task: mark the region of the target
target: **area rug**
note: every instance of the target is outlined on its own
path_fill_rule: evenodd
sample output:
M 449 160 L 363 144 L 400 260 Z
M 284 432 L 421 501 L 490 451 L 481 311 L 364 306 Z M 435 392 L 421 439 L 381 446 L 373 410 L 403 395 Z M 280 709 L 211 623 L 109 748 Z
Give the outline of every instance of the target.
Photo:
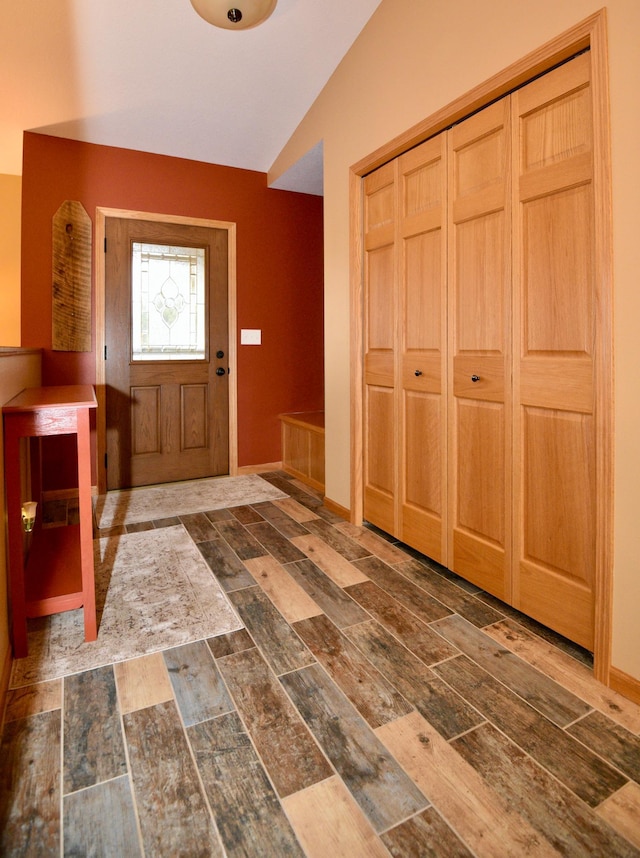
M 11 688 L 48 680 L 236 630 L 244 627 L 202 556 L 182 525 L 94 540 L 97 613 L 99 625 L 98 639 L 94 642 L 84 643 L 83 611 L 75 610 L 29 621 L 28 656 L 14 661 L 11 682 Z
M 222 477 L 127 490 L 110 492 L 97 498 L 95 505 L 96 524 L 100 529 L 118 525 L 157 520 L 173 516 L 250 504 L 283 498 L 284 494 L 258 475 L 247 475 L 234 477 Z

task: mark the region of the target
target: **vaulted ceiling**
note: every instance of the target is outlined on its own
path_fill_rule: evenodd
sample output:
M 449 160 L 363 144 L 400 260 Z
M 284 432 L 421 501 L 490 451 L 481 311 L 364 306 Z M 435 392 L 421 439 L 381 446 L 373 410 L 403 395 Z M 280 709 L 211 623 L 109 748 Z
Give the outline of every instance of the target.
M 30 130 L 73 139 L 266 172 L 380 2 L 371 0 L 280 0 L 273 14 L 258 28 L 240 31 L 218 29 L 205 22 L 185 0 L 0 0 L 0 81 L 0 173 L 21 174 L 22 131 Z M 277 186 L 315 193 L 321 192 L 321 140 Z

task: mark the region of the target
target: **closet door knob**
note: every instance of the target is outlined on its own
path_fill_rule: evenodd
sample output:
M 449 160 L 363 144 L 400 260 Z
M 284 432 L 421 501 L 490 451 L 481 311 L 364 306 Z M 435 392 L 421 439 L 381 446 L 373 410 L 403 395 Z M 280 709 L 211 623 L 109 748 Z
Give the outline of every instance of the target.
M 414 374 L 415 374 L 416 378 L 417 377 L 421 376 L 423 374 L 421 370 L 415 370 Z
M 471 376 L 471 381 L 475 383 L 479 381 L 480 381 L 480 377 L 477 375 L 475 374 Z

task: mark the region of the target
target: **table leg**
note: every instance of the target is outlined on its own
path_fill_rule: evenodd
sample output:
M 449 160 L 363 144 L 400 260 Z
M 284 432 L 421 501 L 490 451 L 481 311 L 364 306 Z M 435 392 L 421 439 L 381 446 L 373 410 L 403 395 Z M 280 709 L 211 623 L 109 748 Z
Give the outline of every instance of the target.
M 93 552 L 93 529 L 92 525 L 90 432 L 89 409 L 79 409 L 77 416 L 78 423 L 77 436 L 78 459 L 79 512 L 80 528 L 80 547 L 84 616 L 85 641 L 96 641 L 97 633 Z
M 11 418 L 5 418 L 4 427 L 4 446 L 8 537 L 9 591 L 11 606 L 11 620 L 13 651 L 14 658 L 22 658 L 28 655 L 25 584 L 24 577 L 24 552 L 21 510 L 21 477 L 20 436 L 14 427 Z

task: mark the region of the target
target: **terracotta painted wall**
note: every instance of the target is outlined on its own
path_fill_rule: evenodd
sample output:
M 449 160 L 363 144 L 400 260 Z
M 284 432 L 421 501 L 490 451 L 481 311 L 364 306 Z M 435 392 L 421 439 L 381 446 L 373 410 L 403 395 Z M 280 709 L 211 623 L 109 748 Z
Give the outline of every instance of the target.
M 315 410 L 323 408 L 323 319 L 322 198 L 267 188 L 266 174 L 114 148 L 81 143 L 28 132 L 24 138 L 22 218 L 22 345 L 43 347 L 43 384 L 93 383 L 95 379 L 95 354 L 51 351 L 51 288 L 52 218 L 63 200 L 79 200 L 93 220 L 97 206 L 231 221 L 237 224 L 238 408 L 238 466 L 275 462 L 281 460 L 278 413 L 291 410 Z M 239 346 L 240 328 L 262 328 L 262 346 Z M 62 488 L 70 480 L 49 461 L 46 488 Z
M 637 47 L 640 30 L 640 2 L 633 0 L 545 0 L 515 3 L 511 0 L 382 0 L 380 5 L 268 173 L 273 181 L 322 139 L 323 143 L 325 226 L 325 315 L 327 320 L 325 344 L 326 495 L 347 508 L 350 503 L 349 415 L 350 407 L 349 361 L 350 357 L 349 250 L 349 167 L 408 129 L 606 5 L 608 25 L 611 114 L 615 345 L 615 441 L 613 666 L 640 681 L 640 529 L 637 520 L 640 503 L 640 448 L 637 442 L 640 423 L 640 382 L 638 346 L 638 321 L 640 314 L 637 225 L 640 220 L 640 160 L 637 154 L 640 126 L 637 86 L 640 75 L 640 57 Z

